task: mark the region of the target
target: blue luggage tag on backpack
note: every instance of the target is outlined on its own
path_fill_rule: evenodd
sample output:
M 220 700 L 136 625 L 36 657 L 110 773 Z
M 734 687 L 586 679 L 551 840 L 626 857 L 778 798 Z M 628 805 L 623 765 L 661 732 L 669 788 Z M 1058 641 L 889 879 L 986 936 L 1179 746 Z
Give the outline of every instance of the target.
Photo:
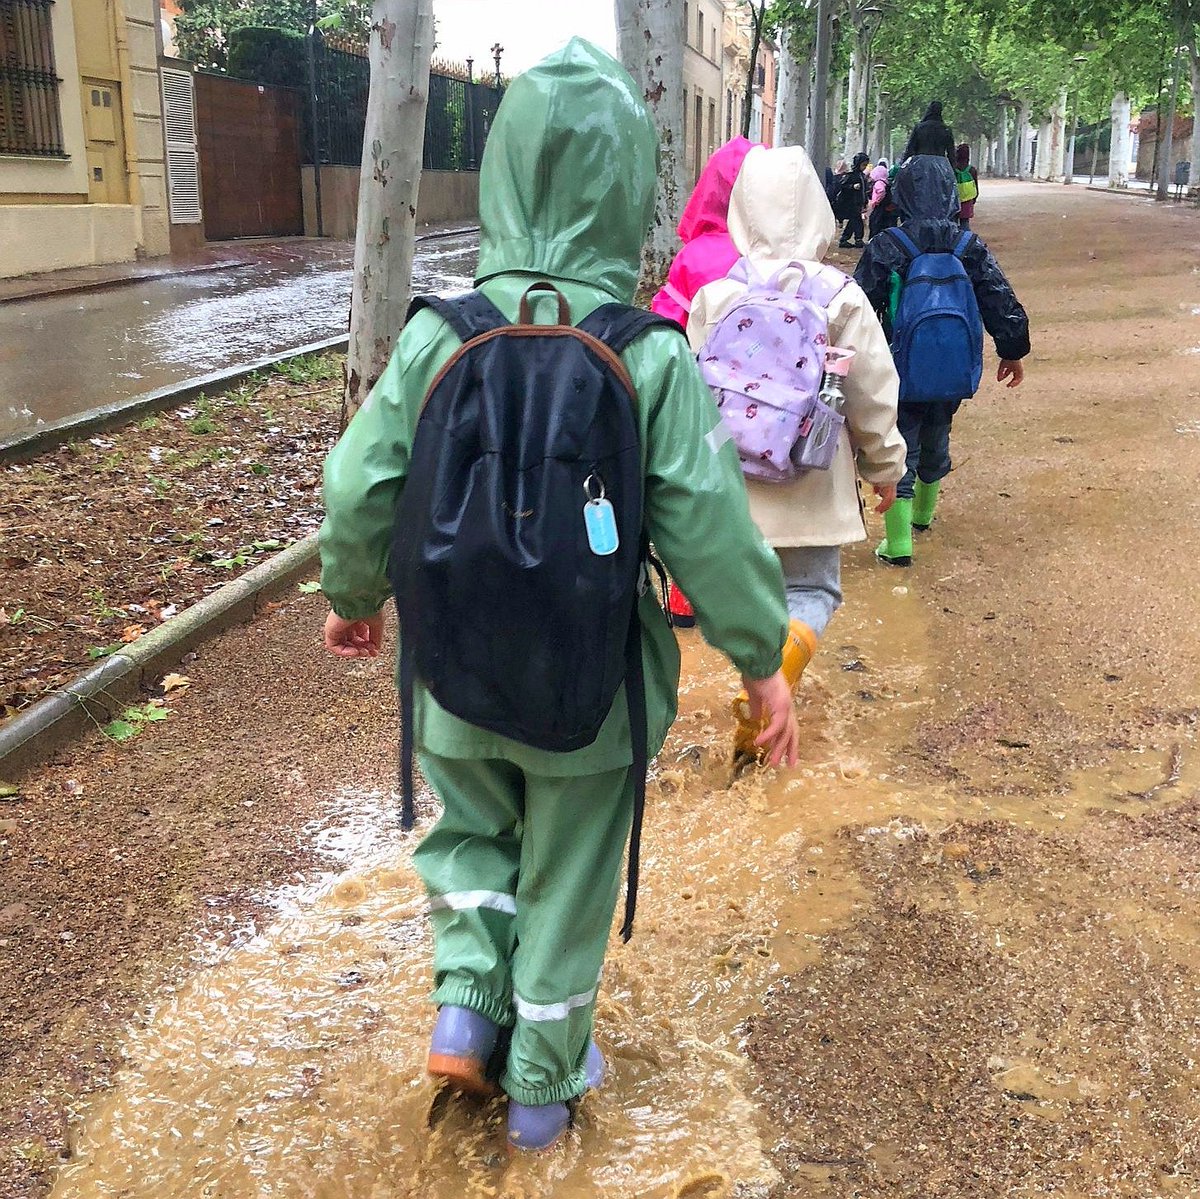
M 619 546 L 619 537 L 612 503 L 607 500 L 603 481 L 593 473 L 584 483 L 584 491 L 588 498 L 583 510 L 586 533 L 591 551 L 598 556 L 608 556 L 616 552 Z

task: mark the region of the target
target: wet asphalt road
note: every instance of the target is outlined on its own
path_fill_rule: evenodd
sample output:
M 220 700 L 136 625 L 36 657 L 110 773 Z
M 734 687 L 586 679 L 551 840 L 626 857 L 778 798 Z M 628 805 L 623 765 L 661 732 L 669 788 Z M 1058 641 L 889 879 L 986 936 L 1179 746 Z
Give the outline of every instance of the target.
M 0 305 L 0 440 L 87 410 L 344 333 L 348 322 L 353 247 L 348 243 L 302 241 L 245 247 L 246 265 L 227 270 L 157 279 L 100 291 L 43 297 Z M 413 289 L 452 292 L 470 288 L 477 254 L 477 232 L 428 239 L 418 244 Z

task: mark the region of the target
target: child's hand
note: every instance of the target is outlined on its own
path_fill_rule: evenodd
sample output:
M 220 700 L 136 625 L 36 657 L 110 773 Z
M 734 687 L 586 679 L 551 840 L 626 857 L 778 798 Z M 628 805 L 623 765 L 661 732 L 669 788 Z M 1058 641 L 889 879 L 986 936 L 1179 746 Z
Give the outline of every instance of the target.
M 342 618 L 331 611 L 326 620 L 324 628 L 324 642 L 327 649 L 337 656 L 348 658 L 373 658 L 378 656 L 382 648 L 384 619 L 382 612 L 366 620 L 351 621 Z
M 873 511 L 881 515 L 887 512 L 894 503 L 897 497 L 897 483 L 872 485 L 872 489 L 880 502 Z
M 756 680 L 743 676 L 743 684 L 747 690 L 752 720 L 757 721 L 766 716 L 768 721 L 766 728 L 756 739 L 756 744 L 765 749 L 767 762 L 773 766 L 784 765 L 794 767 L 798 764 L 799 730 L 793 707 L 792 691 L 781 669 L 768 679 Z
M 1011 389 L 1018 386 L 1022 383 L 1024 376 L 1023 363 L 1019 360 L 1005 360 L 1001 359 L 997 374 L 997 382 L 1003 382 L 1008 379 L 1007 387 Z

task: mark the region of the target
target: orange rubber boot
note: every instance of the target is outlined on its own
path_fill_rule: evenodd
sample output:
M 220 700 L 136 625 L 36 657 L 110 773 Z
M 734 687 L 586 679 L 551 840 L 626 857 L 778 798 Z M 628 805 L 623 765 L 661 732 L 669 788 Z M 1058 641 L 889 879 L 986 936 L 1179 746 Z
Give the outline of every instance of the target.
M 814 655 L 818 639 L 811 628 L 801 621 L 793 619 L 789 624 L 788 634 L 782 650 L 782 668 L 793 694 L 798 687 L 802 674 Z M 764 721 L 751 720 L 748 693 L 743 689 L 733 703 L 732 708 L 736 723 L 734 741 L 735 755 L 739 758 L 756 758 L 762 749 L 755 742 L 764 727 Z

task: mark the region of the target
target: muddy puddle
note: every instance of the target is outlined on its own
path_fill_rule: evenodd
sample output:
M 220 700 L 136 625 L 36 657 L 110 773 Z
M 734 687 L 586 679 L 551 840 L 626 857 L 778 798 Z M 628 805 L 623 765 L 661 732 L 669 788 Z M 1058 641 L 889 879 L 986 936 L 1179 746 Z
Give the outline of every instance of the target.
M 1075 772 L 1066 789 L 1034 798 L 966 794 L 948 784 L 904 781 L 888 768 L 933 703 L 927 596 L 888 573 L 853 569 L 852 597 L 806 679 L 802 716 L 807 746 L 802 768 L 785 775 L 749 774 L 731 782 L 726 744 L 732 675 L 693 633 L 686 640 L 680 721 L 656 767 L 647 825 L 637 932 L 630 947 L 613 940 L 598 1010 L 596 1036 L 610 1063 L 610 1082 L 585 1102 L 567 1146 L 554 1155 L 510 1160 L 504 1150 L 502 1107 L 439 1102 L 423 1073 L 425 1041 L 431 1023 L 429 949 L 422 892 L 388 794 L 351 791 L 329 797 L 329 817 L 307 831 L 330 868 L 265 896 L 267 914 L 253 926 L 213 928 L 181 985 L 144 1010 L 125 1047 L 129 1065 L 75 1122 L 73 1160 L 59 1175 L 53 1199 L 164 1199 L 181 1195 L 227 1199 L 381 1199 L 386 1197 L 688 1199 L 778 1194 L 781 1130 L 767 1122 L 745 1046 L 749 1026 L 772 986 L 814 968 L 831 939 L 863 920 L 872 902 L 861 864 L 862 845 L 892 845 L 899 854 L 963 821 L 1007 822 L 1032 837 L 1081 827 L 1100 810 L 1145 812 L 1200 785 L 1190 747 L 1120 753 L 1101 768 Z M 981 927 L 1004 917 L 1005 893 L 972 887 L 968 877 L 956 902 Z M 993 1063 L 1009 1088 L 1031 1090 L 1028 1063 L 1015 1057 Z M 824 1165 L 811 1175 L 815 1186 L 833 1175 Z

